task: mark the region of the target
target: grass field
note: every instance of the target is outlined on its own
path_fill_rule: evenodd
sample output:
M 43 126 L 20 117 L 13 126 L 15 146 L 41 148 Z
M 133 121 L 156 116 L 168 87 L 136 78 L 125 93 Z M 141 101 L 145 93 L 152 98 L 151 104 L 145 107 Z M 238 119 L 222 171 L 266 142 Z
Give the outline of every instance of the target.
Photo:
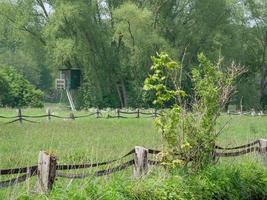
M 58 163 L 77 163 L 101 161 L 113 159 L 121 156 L 137 145 L 152 148 L 160 149 L 162 145 L 161 137 L 154 126 L 153 119 L 97 119 L 93 117 L 71 120 L 54 119 L 50 122 L 45 119 L 35 119 L 41 123 L 32 124 L 26 122 L 22 124 L 17 123 L 6 125 L 7 119 L 0 119 L 0 169 L 24 166 L 36 165 L 39 151 L 44 150 L 54 153 L 58 158 Z M 267 138 L 267 117 L 232 116 L 222 115 L 217 128 L 219 130 L 230 119 L 230 121 L 223 130 L 217 142 L 220 146 L 233 146 L 250 142 L 260 138 Z M 15 199 L 25 192 L 25 185 L 0 190 L 0 199 Z M 46 110 L 40 109 L 27 109 L 22 113 L 33 115 L 44 114 Z M 17 115 L 14 110 L 4 109 L 0 109 L 0 115 L 9 116 Z M 70 184 L 68 181 L 63 180 L 58 182 L 58 187 Z M 115 176 L 122 176 L 126 174 L 127 178 L 131 172 L 129 170 L 124 173 Z M 55 111 L 60 115 L 66 116 L 67 112 Z M 84 181 L 74 181 L 79 185 L 84 183 Z M 97 178 L 103 181 L 107 178 Z M 4 178 L 0 176 L 0 181 Z M 86 112 L 80 112 L 81 115 Z M 31 183 L 34 184 L 34 179 Z

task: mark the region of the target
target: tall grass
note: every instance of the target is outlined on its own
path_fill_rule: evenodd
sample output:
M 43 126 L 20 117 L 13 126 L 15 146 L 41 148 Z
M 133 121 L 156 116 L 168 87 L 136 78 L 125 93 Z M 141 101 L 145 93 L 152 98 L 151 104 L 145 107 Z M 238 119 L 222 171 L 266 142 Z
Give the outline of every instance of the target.
M 117 158 L 123 155 L 137 145 L 149 148 L 161 149 L 163 142 L 160 135 L 155 128 L 152 119 L 96 119 L 94 115 L 93 117 L 70 120 L 54 119 L 50 122 L 45 119 L 35 119 L 41 122 L 34 124 L 28 123 L 18 124 L 20 123 L 6 125 L 7 119 L 0 119 L 0 168 L 10 168 L 14 167 L 36 165 L 38 153 L 41 149 L 54 153 L 58 158 L 58 163 L 78 163 L 102 161 Z M 149 177 L 141 183 L 132 180 L 131 176 L 132 172 L 131 169 L 110 176 L 98 178 L 88 178 L 84 180 L 68 180 L 59 178 L 55 186 L 54 190 L 49 198 L 56 199 L 123 199 L 132 198 L 141 199 L 142 195 L 149 197 L 142 189 L 142 184 L 152 184 L 148 187 L 153 187 L 154 184 L 164 185 L 168 183 L 161 180 L 168 180 L 169 175 L 165 174 L 164 170 L 158 168 L 151 171 Z M 221 146 L 233 146 L 247 143 L 260 138 L 267 138 L 267 117 L 233 116 L 229 122 L 229 115 L 222 115 L 219 123 L 217 127 L 218 131 L 228 122 L 226 126 L 221 132 L 217 142 Z M 24 183 L 18 186 L 0 190 L 0 199 L 12 199 L 28 197 L 46 199 L 46 197 L 32 195 L 32 190 L 28 191 Z M 261 163 L 260 158 L 253 154 L 239 158 L 233 158 L 221 159 L 218 166 L 227 164 L 240 163 L 254 164 L 256 162 Z M 46 110 L 40 109 L 27 109 L 22 111 L 26 115 L 35 115 L 44 114 Z M 0 115 L 8 116 L 12 116 L 16 115 L 15 110 L 9 109 L 0 109 Z M 56 110 L 56 114 L 67 116 L 68 112 L 64 111 Z M 84 112 L 86 111 L 75 113 L 78 116 L 89 112 Z M 31 188 L 34 189 L 34 177 L 31 181 Z M 5 179 L 5 177 L 0 176 L 0 181 Z

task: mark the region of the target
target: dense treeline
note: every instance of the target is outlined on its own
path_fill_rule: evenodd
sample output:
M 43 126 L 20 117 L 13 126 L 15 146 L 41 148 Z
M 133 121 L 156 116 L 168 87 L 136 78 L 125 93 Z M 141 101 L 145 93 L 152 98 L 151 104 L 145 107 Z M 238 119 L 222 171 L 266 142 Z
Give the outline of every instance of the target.
M 267 100 L 266 82 L 267 72 L 267 2 L 263 0 L 215 0 L 186 0 L 47 0 L 18 0 L 14 1 L 2 0 L 0 4 L 0 66 L 13 66 L 30 82 L 47 93 L 53 88 L 53 80 L 57 75 L 57 69 L 62 67 L 73 68 L 80 68 L 82 72 L 82 84 L 78 97 L 80 103 L 83 107 L 96 106 L 102 107 L 151 106 L 151 93 L 144 93 L 142 89 L 144 80 L 148 73 L 151 63 L 151 56 L 158 52 L 165 51 L 169 53 L 171 57 L 181 62 L 183 72 L 180 78 L 184 90 L 191 94 L 190 72 L 193 66 L 197 65 L 197 56 L 198 52 L 204 52 L 209 59 L 215 62 L 223 58 L 223 67 L 227 67 L 233 62 L 243 65 L 247 68 L 247 72 L 237 83 L 238 90 L 229 103 L 239 105 L 241 101 L 248 108 L 262 109 Z

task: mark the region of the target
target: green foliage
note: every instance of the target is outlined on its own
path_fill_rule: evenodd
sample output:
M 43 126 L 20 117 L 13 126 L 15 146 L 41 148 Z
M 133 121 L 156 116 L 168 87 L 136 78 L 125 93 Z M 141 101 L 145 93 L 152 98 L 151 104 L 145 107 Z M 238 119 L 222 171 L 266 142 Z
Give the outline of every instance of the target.
M 0 90 L 1 90 L 0 97 L 0 102 L 2 106 L 19 107 L 27 106 L 38 107 L 42 107 L 43 105 L 43 93 L 39 90 L 38 90 L 25 79 L 13 68 L 4 67 L 4 68 L 0 70 L 0 81 L 4 84 L 2 85 L 1 83 Z
M 172 99 L 177 99 L 170 109 L 163 111 L 162 115 L 156 119 L 156 125 L 160 130 L 167 144 L 165 148 L 165 152 L 162 156 L 162 162 L 168 166 L 172 167 L 181 166 L 187 166 L 194 170 L 198 170 L 212 162 L 212 154 L 214 150 L 216 137 L 215 127 L 217 119 L 220 114 L 221 109 L 228 100 L 229 96 L 233 90 L 232 84 L 235 78 L 243 71 L 233 65 L 225 74 L 220 67 L 220 62 L 214 65 L 202 54 L 198 54 L 199 66 L 192 70 L 193 91 L 195 96 L 190 113 L 185 108 L 185 104 L 182 99 L 186 94 L 179 86 L 179 64 L 170 59 L 167 54 L 162 53 L 156 58 L 152 58 L 153 64 L 151 68 L 152 74 L 145 81 L 144 90 L 154 90 L 156 94 L 155 104 L 163 105 Z M 167 87 L 171 84 L 167 83 L 171 81 L 173 87 Z
M 41 21 L 44 21 L 38 17 L 37 12 L 34 8 L 34 1 L 30 0 L 24 1 L 20 1 L 14 4 L 4 0 L 0 4 L 1 13 L 0 14 L 0 65 L 5 65 L 14 67 L 17 71 L 21 74 L 32 84 L 38 87 L 41 83 L 41 69 L 44 64 L 46 64 L 46 57 L 45 53 L 43 46 L 43 40 L 40 34 Z M 46 75 L 50 75 L 48 71 Z M 49 87 L 44 88 L 49 90 Z
M 197 53 L 204 52 L 212 62 L 217 61 L 219 57 L 224 57 L 223 65 L 228 66 L 234 60 L 248 68 L 248 79 L 255 84 L 247 84 L 246 89 L 253 91 L 254 95 L 247 96 L 240 92 L 235 95 L 236 100 L 231 102 L 237 105 L 243 96 L 245 102 L 249 102 L 247 107 L 251 108 L 260 103 L 264 104 L 266 97 L 266 64 L 267 60 L 266 47 L 266 0 L 248 0 L 244 1 L 236 0 L 217 0 L 216 5 L 213 0 L 198 0 L 194 1 L 184 0 L 174 1 L 158 0 L 154 1 L 144 0 L 124 0 L 90 1 L 78 0 L 74 1 L 66 0 L 59 1 L 35 0 L 15 1 L 1 0 L 0 5 L 0 64 L 14 67 L 32 84 L 47 92 L 51 89 L 52 83 L 51 78 L 58 78 L 58 68 L 80 68 L 83 73 L 84 81 L 82 82 L 81 107 L 95 106 L 124 107 L 152 106 L 151 100 L 143 102 L 142 95 L 153 97 L 153 93 L 142 94 L 142 86 L 151 65 L 150 56 L 162 51 L 166 51 L 174 58 L 181 61 L 180 66 L 183 90 L 187 93 L 189 101 L 193 92 L 191 79 L 187 76 L 198 62 Z M 239 88 L 244 91 L 244 84 L 238 84 Z M 47 66 L 50 70 L 43 70 L 43 66 Z M 47 82 L 43 81 L 44 77 L 48 77 Z
M 179 89 L 179 85 L 175 83 L 179 80 L 177 80 L 179 74 L 180 66 L 179 64 L 170 59 L 166 53 L 162 53 L 157 57 L 152 57 L 153 64 L 151 68 L 152 69 L 154 73 L 148 77 L 145 81 L 144 88 L 144 90 L 155 90 L 156 94 L 156 98 L 154 102 L 152 103 L 160 105 L 161 107 L 165 103 L 173 99 L 176 99 L 176 97 L 181 96 L 181 97 L 185 96 L 185 92 Z M 170 86 L 166 84 L 170 81 L 174 84 Z M 175 87 L 174 89 L 171 87 Z

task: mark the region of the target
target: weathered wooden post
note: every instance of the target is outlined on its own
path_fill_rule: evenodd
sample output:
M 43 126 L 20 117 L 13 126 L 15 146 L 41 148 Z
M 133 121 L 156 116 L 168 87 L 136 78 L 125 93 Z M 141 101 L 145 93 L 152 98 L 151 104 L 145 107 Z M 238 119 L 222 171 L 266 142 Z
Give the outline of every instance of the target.
M 120 109 L 117 109 L 117 118 L 120 118 Z
M 75 120 L 75 118 L 74 113 L 70 113 L 69 118 L 73 120 Z
M 97 115 L 96 118 L 100 118 L 100 113 L 99 108 L 97 108 L 96 115 Z
M 267 140 L 265 139 L 260 139 L 259 142 L 259 149 L 260 147 L 259 152 L 262 156 L 262 159 L 266 165 L 267 163 Z
M 259 141 L 260 153 L 267 153 L 267 140 L 265 139 L 260 139 Z
M 20 123 L 24 122 L 23 121 L 22 116 L 22 112 L 20 107 L 17 111 L 17 117 Z
M 25 181 L 26 187 L 27 194 L 29 194 L 30 188 L 30 181 L 31 173 L 32 173 L 30 168 L 28 166 L 26 173 L 27 178 L 26 176 L 26 183 Z
M 51 109 L 49 107 L 47 111 L 48 121 L 51 121 Z
M 140 116 L 140 112 L 138 107 L 137 112 L 137 118 L 141 117 Z
M 135 178 L 139 178 L 143 175 L 147 174 L 148 170 L 148 149 L 147 149 L 143 147 L 137 146 L 135 147 L 134 162 L 134 176 Z
M 52 188 L 55 180 L 56 174 L 56 166 L 57 164 L 56 157 L 44 151 L 41 151 L 39 154 L 38 163 L 37 178 L 36 189 L 37 193 L 44 194 L 48 193 Z
M 157 109 L 155 109 L 154 112 L 154 118 L 158 117 L 157 116 Z

